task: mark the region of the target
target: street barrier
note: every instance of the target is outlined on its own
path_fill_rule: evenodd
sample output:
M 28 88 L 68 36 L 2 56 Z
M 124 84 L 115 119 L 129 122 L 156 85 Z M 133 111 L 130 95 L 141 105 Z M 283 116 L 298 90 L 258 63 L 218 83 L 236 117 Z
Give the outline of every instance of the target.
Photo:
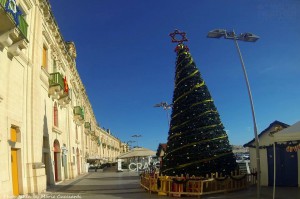
M 165 195 L 177 197 L 184 196 L 198 196 L 219 193 L 229 192 L 248 188 L 251 184 L 252 185 L 256 184 L 256 171 L 252 170 L 251 174 L 242 174 L 238 171 L 232 172 L 230 175 L 224 176 L 221 174 L 213 173 L 204 177 L 188 176 L 162 176 L 164 175 L 159 176 L 158 173 L 150 172 L 142 172 L 141 177 L 140 185 L 151 193 L 154 192 L 160 195 Z

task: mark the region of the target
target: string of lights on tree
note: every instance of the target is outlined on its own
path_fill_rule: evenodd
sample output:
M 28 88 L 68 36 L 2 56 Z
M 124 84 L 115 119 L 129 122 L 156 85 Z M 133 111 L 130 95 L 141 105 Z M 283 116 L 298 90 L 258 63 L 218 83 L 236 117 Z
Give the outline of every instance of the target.
M 168 138 L 166 153 L 163 161 L 162 170 L 162 174 L 172 176 L 185 174 L 200 176 L 216 172 L 227 174 L 236 169 L 236 163 L 228 138 L 213 100 L 207 87 L 189 51 L 189 49 L 183 42 L 187 42 L 186 33 L 176 30 L 170 34 L 173 42 L 178 43 L 174 51 L 177 53 L 175 79 L 175 87 L 173 95 L 173 107 Z

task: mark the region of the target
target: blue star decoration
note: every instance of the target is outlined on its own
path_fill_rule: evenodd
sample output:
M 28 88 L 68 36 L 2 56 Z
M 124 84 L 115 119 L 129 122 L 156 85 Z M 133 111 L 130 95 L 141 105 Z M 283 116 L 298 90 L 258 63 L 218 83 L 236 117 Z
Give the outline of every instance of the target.
M 174 32 L 169 34 L 169 36 L 171 36 L 173 44 L 174 43 L 178 43 L 180 44 L 184 42 L 184 41 L 188 41 L 188 39 L 186 37 L 186 33 L 184 32 L 180 32 L 180 31 L 176 29 Z M 176 36 L 179 35 L 181 36 L 181 39 L 177 39 Z

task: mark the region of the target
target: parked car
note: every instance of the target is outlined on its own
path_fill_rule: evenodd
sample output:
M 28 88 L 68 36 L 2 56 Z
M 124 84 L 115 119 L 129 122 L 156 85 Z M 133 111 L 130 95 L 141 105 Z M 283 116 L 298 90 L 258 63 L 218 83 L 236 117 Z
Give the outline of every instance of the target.
M 89 169 L 97 169 L 95 168 L 100 169 L 101 165 L 97 164 L 90 164 L 89 167 Z
M 111 166 L 111 164 L 109 163 L 105 163 L 101 165 L 100 168 L 101 169 L 107 168 Z

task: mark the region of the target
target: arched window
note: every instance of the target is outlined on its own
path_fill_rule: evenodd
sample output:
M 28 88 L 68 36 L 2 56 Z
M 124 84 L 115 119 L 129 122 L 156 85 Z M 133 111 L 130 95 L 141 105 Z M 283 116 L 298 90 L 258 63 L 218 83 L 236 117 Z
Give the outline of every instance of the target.
M 53 114 L 54 118 L 53 117 L 54 121 L 54 126 L 58 127 L 58 112 L 57 103 L 55 102 L 53 110 Z

